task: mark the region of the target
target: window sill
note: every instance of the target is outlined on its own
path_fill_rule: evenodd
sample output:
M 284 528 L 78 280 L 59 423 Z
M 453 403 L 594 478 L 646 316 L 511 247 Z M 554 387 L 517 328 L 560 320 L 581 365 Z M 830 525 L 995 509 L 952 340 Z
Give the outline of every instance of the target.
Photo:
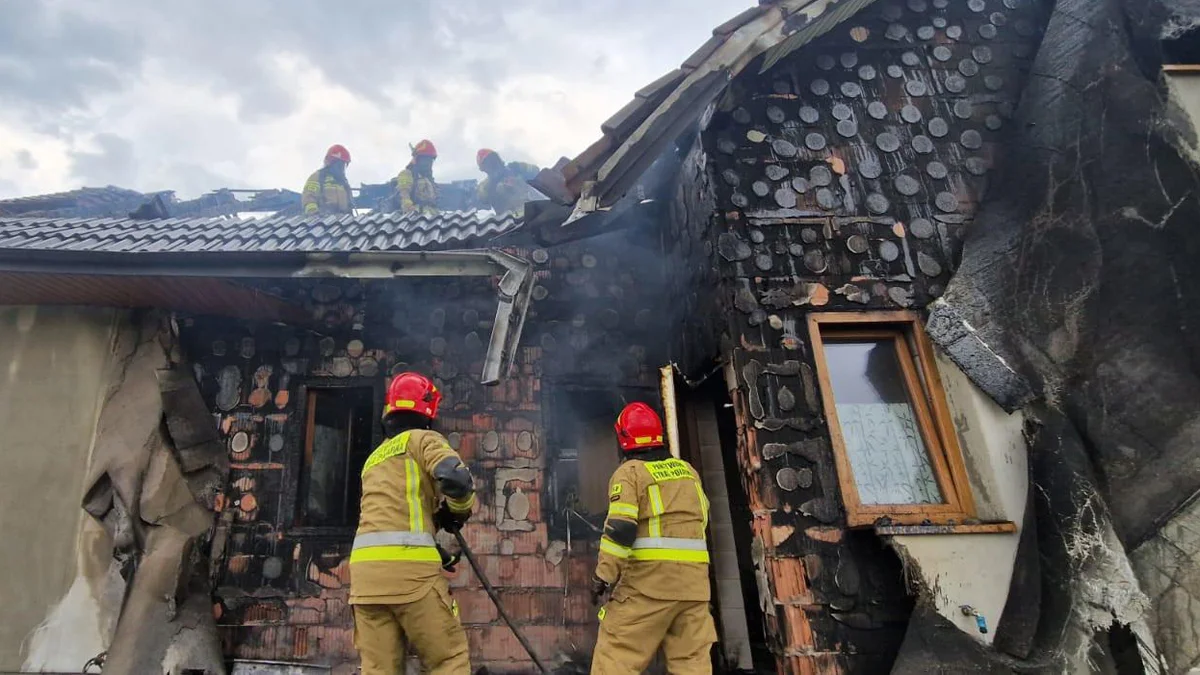
M 874 528 L 877 535 L 882 536 L 939 535 L 986 534 L 1010 534 L 1018 531 L 1014 522 L 1006 522 L 942 525 L 879 525 Z

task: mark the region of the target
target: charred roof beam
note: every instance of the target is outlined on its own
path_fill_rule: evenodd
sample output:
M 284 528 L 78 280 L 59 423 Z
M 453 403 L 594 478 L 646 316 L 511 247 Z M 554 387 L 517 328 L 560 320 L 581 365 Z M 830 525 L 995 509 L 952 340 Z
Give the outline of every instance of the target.
M 513 366 L 531 298 L 534 276 L 533 267 L 528 261 L 496 249 L 462 251 L 406 251 L 353 253 L 245 254 L 175 254 L 56 252 L 0 253 L 0 272 L 35 275 L 139 277 L 181 277 L 231 279 L 341 278 L 366 280 L 411 277 L 499 277 L 497 311 L 480 381 L 486 385 L 496 385 Z

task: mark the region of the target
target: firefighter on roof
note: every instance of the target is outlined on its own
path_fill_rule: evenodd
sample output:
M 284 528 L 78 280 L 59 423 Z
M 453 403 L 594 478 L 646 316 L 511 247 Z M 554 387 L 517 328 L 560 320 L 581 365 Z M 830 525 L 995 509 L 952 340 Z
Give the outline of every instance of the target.
M 611 597 L 599 611 L 600 625 L 591 672 L 599 675 L 634 674 L 643 672 L 661 645 L 669 672 L 674 674 L 711 673 L 710 649 L 717 637 L 710 610 L 709 557 L 705 538 L 709 504 L 696 471 L 688 462 L 672 458 L 663 443 L 663 426 L 657 414 L 646 403 L 634 402 L 621 411 L 615 425 L 618 442 L 625 458 L 609 482 L 609 507 L 592 586 L 593 604 L 612 588 Z
M 428 428 L 436 417 L 441 394 L 429 379 L 416 373 L 401 373 L 390 382 L 382 419 L 387 439 L 368 457 L 362 470 L 361 514 L 350 560 L 350 602 L 354 607 L 355 643 L 360 655 L 363 675 L 397 675 L 404 671 L 406 644 L 413 647 L 427 672 L 438 674 L 469 674 L 468 642 L 442 570 L 443 558 L 434 539 L 434 527 L 456 533 L 468 519 L 476 501 L 471 474 L 443 435 Z
M 482 208 L 490 208 L 498 215 L 508 212 L 522 214 L 526 201 L 536 198 L 526 182 L 537 176 L 539 169 L 534 165 L 516 161 L 505 164 L 499 154 L 493 150 L 484 148 L 477 152 L 477 167 L 488 176 L 480 182 L 477 189 L 477 199 Z
M 344 146 L 335 144 L 328 149 L 324 159 L 324 166 L 307 179 L 302 192 L 302 206 L 304 215 L 331 214 L 347 214 L 352 212 L 352 193 L 344 171 L 350 162 L 350 154 Z
M 418 212 L 431 215 L 438 213 L 438 189 L 432 173 L 433 164 L 437 157 L 437 150 L 431 141 L 423 140 L 412 147 L 412 159 L 405 169 L 394 179 L 394 189 L 391 206 L 402 213 Z

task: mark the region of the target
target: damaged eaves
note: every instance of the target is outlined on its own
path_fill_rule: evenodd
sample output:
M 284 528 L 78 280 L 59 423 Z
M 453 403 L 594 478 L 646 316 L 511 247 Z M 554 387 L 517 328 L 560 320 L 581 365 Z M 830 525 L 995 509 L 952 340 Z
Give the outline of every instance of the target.
M 646 168 L 660 155 L 667 144 L 702 115 L 704 110 L 734 77 L 766 51 L 769 64 L 822 35 L 869 4 L 874 0 L 773 0 L 747 10 L 714 30 L 713 37 L 677 69 L 637 93 L 633 101 L 601 126 L 605 136 L 561 169 L 569 191 L 579 199 L 576 216 L 611 204 L 625 194 Z M 670 93 L 662 97 L 662 90 L 671 88 Z
M 532 294 L 534 271 L 527 261 L 499 250 L 448 251 L 406 251 L 347 253 L 332 252 L 235 254 L 88 253 L 38 250 L 0 251 L 0 277 L 12 280 L 0 293 L 0 303 L 95 304 L 108 306 L 181 309 L 248 318 L 286 319 L 300 324 L 310 320 L 301 308 L 265 292 L 242 285 L 236 280 L 256 278 L 285 279 L 341 278 L 382 280 L 417 276 L 430 277 L 497 276 L 498 308 L 481 375 L 483 384 L 496 384 L 513 364 Z

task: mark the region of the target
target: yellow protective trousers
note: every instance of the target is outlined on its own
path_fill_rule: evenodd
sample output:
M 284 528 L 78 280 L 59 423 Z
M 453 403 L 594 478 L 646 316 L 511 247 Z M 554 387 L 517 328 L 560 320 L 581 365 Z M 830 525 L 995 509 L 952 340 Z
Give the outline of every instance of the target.
M 426 672 L 436 675 L 470 675 L 468 640 L 457 615 L 457 607 L 451 599 L 445 580 L 438 580 L 424 596 L 413 602 L 401 604 L 354 604 L 354 640 L 361 659 L 361 675 L 401 675 L 406 672 L 405 663 L 407 645 L 412 645 Z
M 631 589 L 619 589 L 602 609 L 598 640 L 593 656 L 591 675 L 636 675 L 643 672 L 661 645 L 667 662 L 667 671 L 673 675 L 712 674 L 710 651 L 717 638 L 715 626 L 707 601 L 661 600 L 650 598 Z

